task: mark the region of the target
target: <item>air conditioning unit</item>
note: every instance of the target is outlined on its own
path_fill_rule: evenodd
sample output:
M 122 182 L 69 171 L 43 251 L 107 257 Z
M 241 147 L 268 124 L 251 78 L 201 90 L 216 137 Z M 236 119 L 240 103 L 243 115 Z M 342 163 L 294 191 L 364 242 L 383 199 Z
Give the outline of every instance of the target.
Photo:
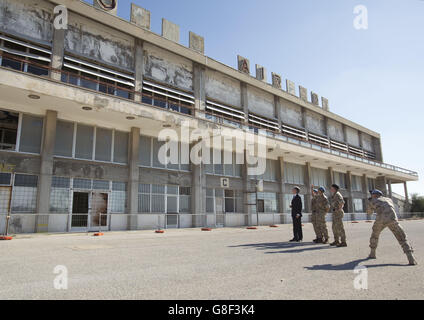
M 114 15 L 117 15 L 118 0 L 93 0 L 94 7 L 99 8 L 105 11 Z

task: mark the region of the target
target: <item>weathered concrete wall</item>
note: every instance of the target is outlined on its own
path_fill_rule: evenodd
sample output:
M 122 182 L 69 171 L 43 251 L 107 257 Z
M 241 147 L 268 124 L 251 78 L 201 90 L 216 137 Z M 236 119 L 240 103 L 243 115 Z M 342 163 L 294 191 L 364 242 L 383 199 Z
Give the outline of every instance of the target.
M 40 157 L 35 155 L 30 155 L 14 153 L 0 151 L 0 162 L 6 166 L 10 165 L 13 166 L 13 172 L 18 173 L 35 174 L 39 174 L 40 170 Z
M 53 5 L 46 1 L 36 0 L 0 0 L 0 29 L 8 33 L 25 36 L 24 37 L 45 42 L 51 42 L 53 35 L 53 27 L 52 23 L 53 11 Z
M 302 111 L 301 107 L 291 102 L 281 99 L 281 121 L 285 124 L 292 125 L 298 127 L 303 127 L 302 112 Z
M 328 135 L 330 138 L 331 139 L 338 141 L 343 142 L 344 139 L 343 128 L 341 123 L 328 119 Z
M 189 60 L 162 49 L 148 43 L 144 43 L 144 69 L 145 75 L 158 81 L 167 83 L 173 86 L 186 90 L 193 91 L 193 63 Z
M 361 134 L 362 138 L 362 146 L 364 150 L 374 152 L 374 145 L 372 137 L 370 135 L 363 133 Z
M 241 95 L 240 82 L 234 79 L 219 73 L 212 70 L 207 69 L 206 72 L 205 82 L 205 86 L 206 96 L 210 98 L 232 106 L 241 107 Z
M 347 143 L 353 146 L 359 147 L 360 146 L 359 135 L 358 131 L 355 129 L 348 127 L 346 127 L 346 137 Z
M 217 176 L 206 175 L 206 184 L 207 188 L 221 188 L 221 177 Z M 244 189 L 243 180 L 238 178 L 230 178 L 230 185 L 229 189 L 243 191 Z
M 60 176 L 97 179 L 116 180 L 126 181 L 128 178 L 128 167 L 124 166 L 109 164 L 101 164 L 93 162 L 63 159 L 55 159 L 53 167 L 53 175 Z
M 115 66 L 126 69 L 133 70 L 134 66 L 134 38 L 106 26 L 98 24 L 88 19 L 76 14 L 70 13 L 68 29 L 65 36 L 65 50 L 80 55 L 106 63 Z
M 159 170 L 152 169 L 148 168 L 140 168 L 139 173 L 139 179 L 140 183 L 148 184 L 171 185 L 176 185 L 190 187 L 192 184 L 192 177 L 191 173 L 173 171 Z
M 307 110 L 305 119 L 306 123 L 306 126 L 307 130 L 313 133 L 321 135 L 325 135 L 326 134 L 325 123 L 324 117 L 314 112 L 308 111 Z
M 255 114 L 270 118 L 275 118 L 274 103 L 274 97 L 273 95 L 257 89 L 248 85 L 247 89 L 248 103 L 248 107 L 249 111 Z

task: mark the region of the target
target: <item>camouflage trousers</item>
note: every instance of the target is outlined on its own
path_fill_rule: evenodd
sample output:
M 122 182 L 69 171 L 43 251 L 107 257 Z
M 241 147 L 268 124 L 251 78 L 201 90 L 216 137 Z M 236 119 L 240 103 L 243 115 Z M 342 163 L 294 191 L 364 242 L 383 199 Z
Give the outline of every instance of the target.
M 327 226 L 326 221 L 326 213 L 318 213 L 317 224 L 318 232 L 320 236 L 320 238 L 324 238 L 327 239 L 329 238 Z
M 342 212 L 334 212 L 332 215 L 332 229 L 335 241 L 336 242 L 346 242 L 346 237 L 343 222 L 344 213 Z
M 318 221 L 318 213 L 315 212 L 311 214 L 311 222 L 313 226 L 314 231 L 317 239 L 321 237 L 319 236 Z
M 370 249 L 376 249 L 378 245 L 378 242 L 380 234 L 387 226 L 394 235 L 403 249 L 404 253 L 412 253 L 413 249 L 409 243 L 408 244 L 407 236 L 403 229 L 399 223 L 399 222 L 395 220 L 387 221 L 376 220 L 373 226 L 372 230 L 372 234 L 370 240 Z
M 312 213 L 311 220 L 317 239 L 321 239 L 323 238 L 327 239 L 329 238 L 328 233 L 328 231 L 325 218 L 326 214 L 327 213 Z

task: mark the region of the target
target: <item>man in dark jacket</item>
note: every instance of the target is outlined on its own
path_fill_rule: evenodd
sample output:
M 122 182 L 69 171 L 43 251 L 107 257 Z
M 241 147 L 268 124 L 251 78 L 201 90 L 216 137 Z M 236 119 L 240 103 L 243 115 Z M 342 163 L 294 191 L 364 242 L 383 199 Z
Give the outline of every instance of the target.
M 302 225 L 301 219 L 302 217 L 302 200 L 300 196 L 299 197 L 300 188 L 298 187 L 294 187 L 292 191 L 292 192 L 294 196 L 291 202 L 291 211 L 293 222 L 293 230 L 294 236 L 292 240 L 289 241 L 291 242 L 299 242 L 303 240 Z

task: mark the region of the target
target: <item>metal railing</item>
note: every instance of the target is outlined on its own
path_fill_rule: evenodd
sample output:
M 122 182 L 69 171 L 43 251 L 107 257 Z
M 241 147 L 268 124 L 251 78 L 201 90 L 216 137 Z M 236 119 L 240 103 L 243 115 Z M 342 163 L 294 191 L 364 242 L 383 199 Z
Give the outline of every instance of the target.
M 292 218 L 290 213 L 260 213 L 258 216 L 256 213 L 248 214 L 240 213 L 212 214 L 109 214 L 96 215 L 84 214 L 67 214 L 11 214 L 8 223 L 8 234 L 39 233 L 62 233 L 85 232 L 141 230 L 182 229 L 197 228 L 231 228 L 255 226 L 268 226 L 288 224 L 292 224 Z M 346 222 L 375 220 L 376 215 L 369 215 L 366 213 L 345 213 L 344 220 Z M 398 214 L 399 220 L 405 220 L 424 219 L 424 213 L 412 213 L 408 212 Z M 0 235 L 6 235 L 7 218 L 7 214 L 0 214 Z M 302 223 L 311 223 L 311 214 L 303 213 Z M 328 214 L 326 218 L 327 222 L 331 222 L 331 214 Z
M 419 176 L 417 172 L 377 161 L 374 153 L 361 149 L 323 137 L 313 134 L 309 134 L 302 128 L 297 128 L 283 123 L 280 130 L 269 130 L 250 124 L 244 124 L 228 117 L 208 112 L 205 113 L 217 119 L 221 118 L 239 125 L 241 129 L 249 130 L 251 127 L 255 133 L 258 130 L 264 131 L 267 136 L 283 141 L 321 151 L 335 155 L 401 173 L 417 177 Z M 71 85 L 75 85 L 75 79 L 83 80 L 91 83 L 95 83 L 97 90 L 81 85 L 77 85 L 86 89 L 95 91 L 114 96 L 120 99 L 130 100 L 135 103 L 146 104 L 142 102 L 143 98 L 152 99 L 152 107 L 164 109 L 193 117 L 194 115 L 194 109 L 192 106 L 180 103 L 170 102 L 168 98 L 164 99 L 145 92 L 140 92 L 120 86 L 115 83 L 109 83 L 81 75 L 75 73 L 53 68 L 49 66 L 28 60 L 22 59 L 4 52 L 0 51 L 0 59 L 4 58 L 15 61 L 18 64 L 16 68 L 6 67 L 5 68 L 32 74 L 25 66 L 31 65 L 36 68 L 47 71 L 41 77 L 47 77 L 52 73 L 56 73 L 61 77 L 61 81 Z M 156 106 L 154 100 L 161 101 L 161 106 Z M 225 125 L 225 122 L 219 123 Z

